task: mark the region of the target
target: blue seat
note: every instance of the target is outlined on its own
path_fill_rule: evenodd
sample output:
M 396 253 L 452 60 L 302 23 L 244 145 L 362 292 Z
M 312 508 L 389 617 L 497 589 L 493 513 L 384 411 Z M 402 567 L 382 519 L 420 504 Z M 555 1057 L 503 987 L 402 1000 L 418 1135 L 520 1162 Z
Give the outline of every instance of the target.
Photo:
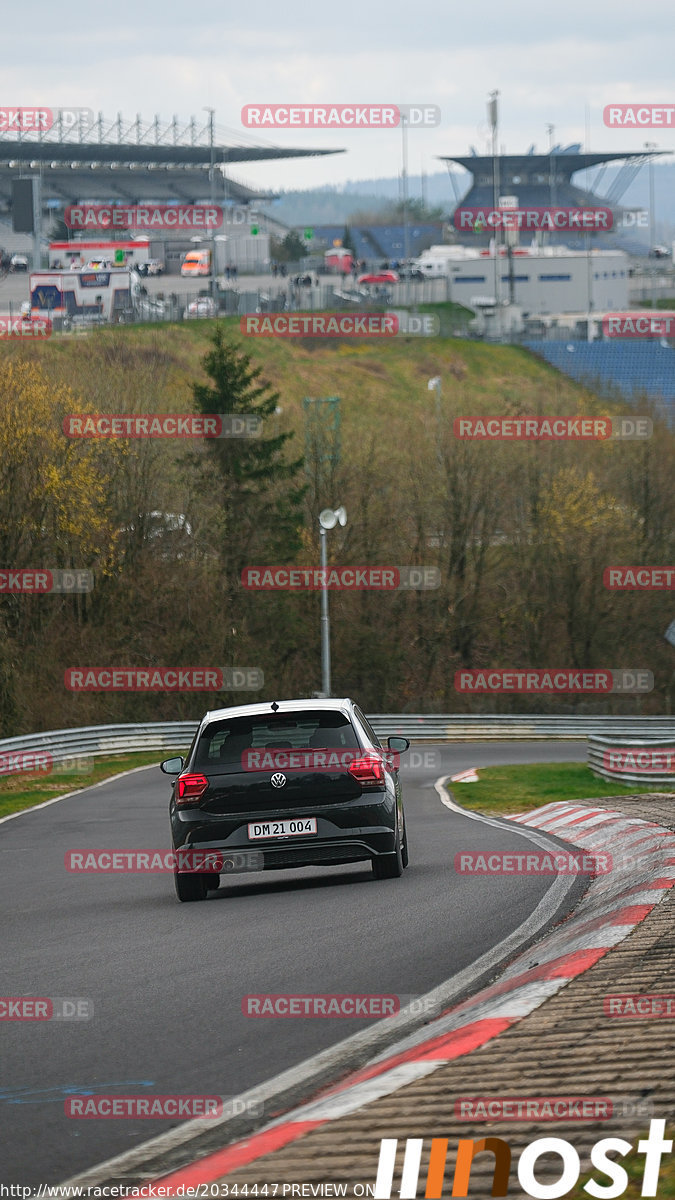
M 650 339 L 596 341 L 589 343 L 582 340 L 564 339 L 559 341 L 529 340 L 523 344 L 532 352 L 576 381 L 590 387 L 601 395 L 609 396 L 617 392 L 626 400 L 638 407 L 641 398 L 646 397 L 657 402 L 662 400 L 668 420 L 672 423 L 675 416 L 675 353 L 672 348 Z

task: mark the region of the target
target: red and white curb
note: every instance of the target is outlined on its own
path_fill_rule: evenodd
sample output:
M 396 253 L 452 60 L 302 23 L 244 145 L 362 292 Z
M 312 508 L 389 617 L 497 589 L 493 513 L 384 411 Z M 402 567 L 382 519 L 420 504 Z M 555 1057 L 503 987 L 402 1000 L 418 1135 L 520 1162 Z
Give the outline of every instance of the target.
M 556 802 L 515 818 L 517 823 L 555 834 L 567 843 L 591 852 L 598 849 L 613 856 L 612 871 L 594 878 L 577 909 L 566 921 L 511 963 L 499 980 L 397 1043 L 318 1098 L 287 1113 L 258 1132 L 135 1190 L 132 1197 L 152 1196 L 151 1186 L 163 1186 L 165 1196 L 176 1195 L 177 1187 L 189 1188 L 216 1180 L 299 1139 L 312 1130 L 352 1112 L 446 1065 L 450 1061 L 473 1051 L 528 1015 L 575 977 L 592 966 L 641 922 L 675 883 L 675 833 L 652 823 L 617 812 L 564 802 Z M 456 806 L 438 788 L 447 807 Z
M 476 768 L 471 768 L 451 776 L 451 782 L 459 783 L 476 782 L 480 780 Z

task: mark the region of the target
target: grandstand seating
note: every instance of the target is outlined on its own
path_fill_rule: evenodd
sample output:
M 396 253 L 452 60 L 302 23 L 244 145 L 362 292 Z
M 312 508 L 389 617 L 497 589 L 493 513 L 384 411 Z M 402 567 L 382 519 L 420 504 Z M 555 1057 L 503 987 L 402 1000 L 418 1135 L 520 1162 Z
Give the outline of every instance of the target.
M 403 224 L 395 225 L 374 225 L 364 226 L 348 225 L 357 259 L 397 261 L 404 258 L 405 233 Z M 442 225 L 438 223 L 411 223 L 408 228 L 408 248 L 410 257 L 416 257 L 429 246 L 442 240 Z M 323 240 L 329 248 L 335 239 L 342 239 L 345 231 L 345 224 L 313 226 L 315 238 Z
M 528 340 L 523 343 L 531 351 L 578 382 L 586 384 L 602 395 L 618 393 L 631 402 L 646 396 L 655 401 L 663 401 L 670 420 L 675 420 L 675 351 L 672 347 L 651 339 L 588 341 L 574 340 Z
M 32 235 L 24 233 L 15 233 L 12 228 L 11 222 L 0 221 L 0 247 L 4 248 L 10 255 L 17 253 L 28 254 L 32 253 Z

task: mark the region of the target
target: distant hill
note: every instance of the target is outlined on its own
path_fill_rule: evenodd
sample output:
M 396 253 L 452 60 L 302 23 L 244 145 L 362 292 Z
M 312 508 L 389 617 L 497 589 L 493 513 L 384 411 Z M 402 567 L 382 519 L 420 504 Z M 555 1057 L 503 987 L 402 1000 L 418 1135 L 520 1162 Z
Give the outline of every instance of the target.
M 326 185 L 318 188 L 284 192 L 279 200 L 265 206 L 267 212 L 290 226 L 344 224 L 357 212 L 383 213 L 391 202 L 400 199 L 400 181 L 396 176 L 376 179 L 354 180 L 339 186 Z M 424 198 L 429 206 L 442 205 L 445 216 L 454 209 L 456 202 L 453 180 L 460 199 L 468 189 L 470 179 L 469 172 L 458 169 L 451 179 L 447 170 L 428 175 L 423 179 L 418 175 L 409 177 L 409 194 L 411 198 Z M 669 242 L 675 237 L 675 162 L 665 162 L 654 165 L 654 181 L 656 216 L 656 240 Z M 649 208 L 649 168 L 643 166 L 620 200 L 623 206 Z M 575 175 L 574 183 L 596 190 L 600 196 L 606 196 L 619 173 L 621 167 L 608 167 L 600 176 L 597 168 Z

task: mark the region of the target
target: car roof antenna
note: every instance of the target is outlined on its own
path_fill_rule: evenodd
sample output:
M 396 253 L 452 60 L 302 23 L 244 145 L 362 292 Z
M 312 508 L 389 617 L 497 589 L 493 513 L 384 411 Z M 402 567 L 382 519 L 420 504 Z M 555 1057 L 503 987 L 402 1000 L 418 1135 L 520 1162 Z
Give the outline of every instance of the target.
M 275 712 L 280 708 L 279 704 L 275 702 L 273 702 L 271 706 L 272 710 Z

